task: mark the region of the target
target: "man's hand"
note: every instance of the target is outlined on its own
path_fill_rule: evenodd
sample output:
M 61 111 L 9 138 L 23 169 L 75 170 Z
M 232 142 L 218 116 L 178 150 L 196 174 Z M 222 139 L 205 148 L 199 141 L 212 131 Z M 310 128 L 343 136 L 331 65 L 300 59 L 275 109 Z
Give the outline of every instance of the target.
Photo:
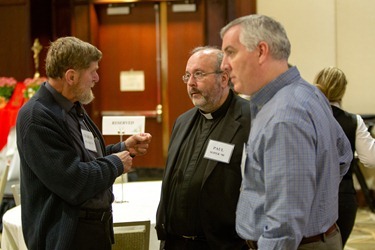
M 132 164 L 133 159 L 128 151 L 123 151 L 113 154 L 117 156 L 118 156 L 122 162 L 124 169 L 123 174 L 127 173 L 131 170 Z
M 144 155 L 146 154 L 150 143 L 152 138 L 151 134 L 147 133 L 139 133 L 141 134 L 137 134 L 133 135 L 126 139 L 126 141 L 124 142 L 127 149 L 130 153 L 131 156 L 133 157 L 137 155 Z

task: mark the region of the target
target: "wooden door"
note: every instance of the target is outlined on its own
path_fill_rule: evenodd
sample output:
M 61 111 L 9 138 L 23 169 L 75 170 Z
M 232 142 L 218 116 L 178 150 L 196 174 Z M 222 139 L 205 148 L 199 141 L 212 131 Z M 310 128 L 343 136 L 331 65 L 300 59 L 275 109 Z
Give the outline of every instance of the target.
M 103 57 L 99 65 L 100 82 L 95 87 L 95 94 L 96 98 L 93 107 L 94 117 L 100 118 L 95 121 L 100 124 L 102 116 L 113 115 L 137 115 L 146 116 L 146 132 L 152 133 L 153 139 L 152 144 L 147 156 L 134 158 L 134 166 L 161 167 L 165 164 L 162 155 L 162 137 L 161 133 L 162 129 L 162 121 L 157 114 L 157 107 L 161 104 L 160 73 L 159 68 L 160 62 L 159 58 L 158 38 L 158 13 L 157 6 L 152 3 L 138 3 L 136 4 L 120 6 L 129 10 L 129 14 L 121 14 L 114 15 L 108 14 L 108 10 L 112 6 L 105 4 L 101 4 L 95 5 L 97 17 L 98 36 L 97 41 L 97 47 L 103 52 Z M 131 71 L 144 72 L 144 90 L 123 91 L 120 87 L 120 73 Z M 120 136 L 105 136 L 106 143 L 118 142 Z
M 122 6 L 129 7 L 129 15 L 108 15 L 108 8 L 112 6 L 105 4 L 94 4 L 95 19 L 93 32 L 90 34 L 98 47 L 103 53 L 103 58 L 99 65 L 100 82 L 94 88 L 96 98 L 90 110 L 97 124 L 101 126 L 102 115 L 146 115 L 146 131 L 152 134 L 153 138 L 148 154 L 143 157 L 137 157 L 134 162 L 134 166 L 163 168 L 165 164 L 169 135 L 175 119 L 182 113 L 193 106 L 186 92 L 186 87 L 181 80 L 190 51 L 193 47 L 204 44 L 204 10 L 203 3 L 199 4 L 196 11 L 191 13 L 175 13 L 171 11 L 172 6 L 166 3 L 148 2 L 140 2 Z M 120 91 L 120 71 L 144 71 L 145 87 L 144 91 Z M 119 140 L 118 136 L 105 136 L 106 142 L 111 144 Z M 158 117 L 156 108 L 162 106 L 162 115 Z

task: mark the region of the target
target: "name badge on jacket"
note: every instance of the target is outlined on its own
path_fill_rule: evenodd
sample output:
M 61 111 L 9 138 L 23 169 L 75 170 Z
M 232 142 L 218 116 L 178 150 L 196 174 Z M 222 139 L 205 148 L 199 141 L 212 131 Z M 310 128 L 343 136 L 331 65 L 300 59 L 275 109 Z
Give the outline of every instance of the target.
M 220 162 L 229 163 L 234 149 L 235 145 L 214 140 L 209 140 L 204 157 L 204 158 L 218 161 Z
M 97 152 L 96 146 L 93 134 L 89 131 L 82 129 L 81 130 L 81 131 L 83 139 L 84 144 L 86 149 L 95 152 Z

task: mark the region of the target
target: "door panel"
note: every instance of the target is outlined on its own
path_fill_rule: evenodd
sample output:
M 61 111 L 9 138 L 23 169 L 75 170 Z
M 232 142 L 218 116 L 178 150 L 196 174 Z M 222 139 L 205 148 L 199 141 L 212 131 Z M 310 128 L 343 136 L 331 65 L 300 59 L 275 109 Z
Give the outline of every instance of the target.
M 154 116 L 157 104 L 160 104 L 160 91 L 157 68 L 156 28 L 154 3 L 138 3 L 131 6 L 129 15 L 107 15 L 107 11 L 108 5 L 104 4 L 95 5 L 98 21 L 98 47 L 103 53 L 103 57 L 99 65 L 99 69 L 100 81 L 94 89 L 96 98 L 94 107 L 94 112 L 99 119 L 96 122 L 101 124 L 101 119 L 102 115 L 124 115 L 128 114 L 133 115 L 147 115 L 146 122 L 146 132 L 151 132 L 153 139 L 148 154 L 143 157 L 138 157 L 133 161 L 134 166 L 151 167 L 163 167 L 164 163 L 161 150 L 162 137 L 161 133 L 162 129 L 162 123 L 158 122 Z M 140 91 L 124 92 L 120 91 L 120 71 L 144 71 L 145 81 L 145 91 Z M 119 140 L 119 136 L 105 136 L 106 143 L 113 143 Z
M 108 4 L 94 4 L 94 13 L 90 15 L 96 17 L 95 25 L 91 25 L 90 36 L 94 35 L 94 42 L 103 53 L 103 58 L 99 65 L 100 82 L 94 87 L 95 100 L 91 106 L 91 113 L 96 123 L 101 126 L 102 115 L 146 114 L 146 131 L 152 134 L 153 138 L 148 154 L 143 157 L 136 157 L 134 161 L 134 167 L 164 168 L 171 129 L 176 118 L 185 111 L 193 107 L 186 91 L 186 85 L 182 82 L 181 77 L 185 71 L 186 62 L 189 56 L 189 51 L 198 46 L 205 45 L 204 1 L 199 1 L 196 12 L 172 12 L 172 4 L 164 2 L 157 3 L 147 2 L 139 2 L 131 4 L 130 13 L 126 15 L 107 15 Z M 120 92 L 120 71 L 144 70 L 145 80 L 145 90 L 134 92 Z M 161 122 L 155 118 L 156 106 L 163 103 L 163 118 Z M 116 136 L 105 136 L 106 143 L 116 143 L 120 138 Z
M 205 46 L 204 31 L 205 24 L 204 17 L 204 5 L 203 1 L 199 1 L 195 12 L 173 12 L 171 4 L 168 7 L 168 25 L 168 62 L 169 66 L 168 75 L 168 96 L 170 104 L 170 108 L 169 112 L 171 128 L 176 118 L 184 112 L 193 107 L 193 105 L 187 93 L 187 87 L 182 80 L 182 76 L 185 72 L 187 60 L 190 56 L 189 52 L 197 46 Z

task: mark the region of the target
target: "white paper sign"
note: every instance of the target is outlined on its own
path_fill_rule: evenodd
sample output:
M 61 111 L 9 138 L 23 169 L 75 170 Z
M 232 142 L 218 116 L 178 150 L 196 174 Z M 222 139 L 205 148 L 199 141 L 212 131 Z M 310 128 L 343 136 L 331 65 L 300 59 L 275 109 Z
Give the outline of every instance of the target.
M 102 123 L 102 131 L 103 135 L 131 135 L 140 133 L 144 133 L 145 129 L 145 116 L 103 116 Z
M 207 146 L 206 151 L 204 157 L 205 158 L 218 161 L 221 162 L 229 163 L 231 156 L 233 152 L 234 148 L 235 145 L 222 142 L 213 140 L 210 140 Z
M 120 90 L 123 91 L 144 91 L 145 89 L 145 80 L 144 71 L 136 71 L 130 70 L 132 71 L 121 71 L 120 74 Z

